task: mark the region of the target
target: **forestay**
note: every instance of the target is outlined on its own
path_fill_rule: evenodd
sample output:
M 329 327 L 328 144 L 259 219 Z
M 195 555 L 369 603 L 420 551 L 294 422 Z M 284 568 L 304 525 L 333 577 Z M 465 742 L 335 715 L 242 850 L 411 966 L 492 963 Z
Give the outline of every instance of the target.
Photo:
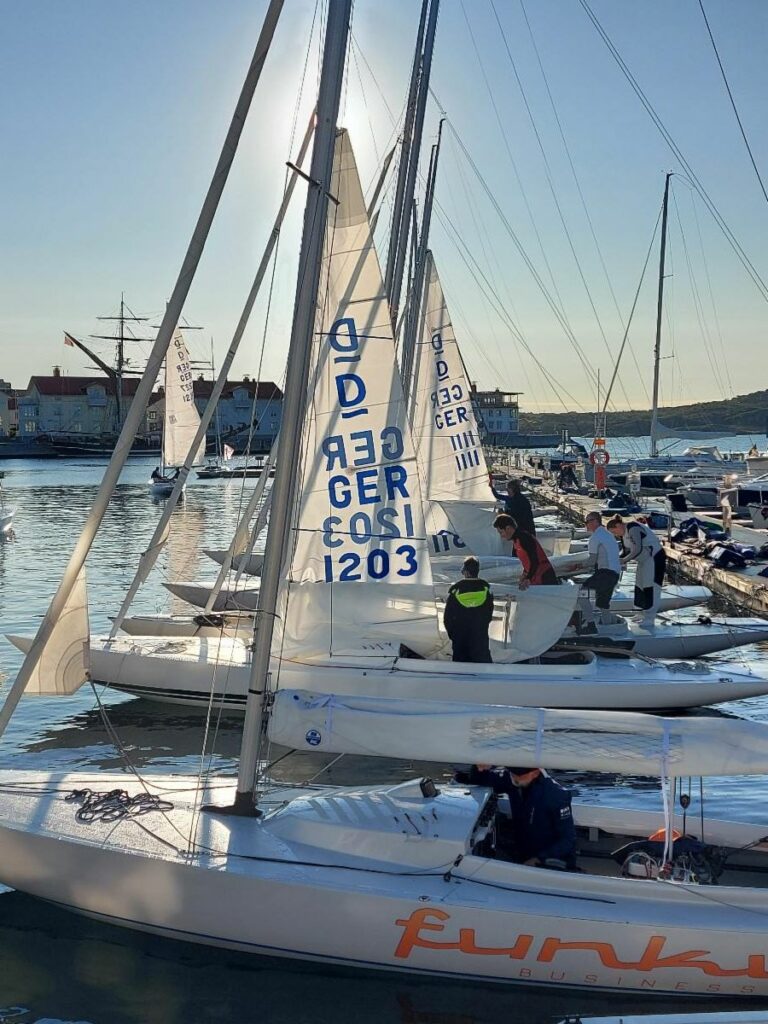
M 163 467 L 177 467 L 183 465 L 200 423 L 200 418 L 195 405 L 193 389 L 193 374 L 188 350 L 181 331 L 176 328 L 167 353 L 165 367 L 165 402 L 163 444 Z M 203 461 L 205 454 L 205 441 L 203 441 L 193 461 L 198 464 Z
M 762 723 L 718 718 L 667 718 L 617 711 L 577 711 L 479 706 L 466 703 L 400 700 L 369 697 L 340 697 L 289 689 L 278 691 L 269 726 L 270 739 L 289 748 L 451 763 L 521 764 L 539 767 L 660 776 L 765 774 L 768 770 L 768 726 Z
M 431 583 L 421 493 L 400 379 L 397 370 L 389 310 L 354 157 L 346 130 L 338 132 L 331 192 L 334 200 L 329 207 L 305 435 L 305 458 L 300 470 L 295 546 L 289 573 L 291 583 Z

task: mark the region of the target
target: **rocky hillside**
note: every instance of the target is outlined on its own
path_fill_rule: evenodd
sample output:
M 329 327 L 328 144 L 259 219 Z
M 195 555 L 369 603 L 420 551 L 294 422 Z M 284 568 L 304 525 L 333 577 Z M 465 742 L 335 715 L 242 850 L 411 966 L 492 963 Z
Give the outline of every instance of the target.
M 659 417 L 664 425 L 679 430 L 721 431 L 725 434 L 768 434 L 768 389 L 724 401 L 698 403 L 661 409 Z M 521 412 L 519 429 L 524 432 L 556 432 L 567 428 L 573 436 L 591 436 L 594 428 L 594 413 L 537 414 Z M 649 433 L 651 410 L 631 410 L 608 413 L 608 432 L 614 436 L 643 436 Z

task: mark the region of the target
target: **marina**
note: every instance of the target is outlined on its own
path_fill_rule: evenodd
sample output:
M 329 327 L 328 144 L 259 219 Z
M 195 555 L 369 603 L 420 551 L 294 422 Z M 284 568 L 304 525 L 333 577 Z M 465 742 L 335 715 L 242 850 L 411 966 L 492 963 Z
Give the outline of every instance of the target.
M 258 16 L 190 10 L 188 47 L 204 41 L 194 19 L 207 20 L 208 104 L 196 103 L 192 63 L 161 142 L 135 163 L 131 241 L 150 231 L 143 258 L 164 288 L 157 312 L 134 313 L 122 294 L 114 333 L 90 335 L 115 347 L 105 358 L 66 329 L 64 357 L 22 391 L 1 380 L 0 605 L 0 949 L 0 1020 L 31 1024 L 252 1019 L 343 1021 L 364 1019 L 442 1024 L 640 1019 L 673 1024 L 759 1019 L 768 1004 L 768 567 L 757 420 L 768 393 L 747 394 L 745 365 L 724 360 L 741 345 L 723 311 L 738 295 L 720 254 L 710 275 L 698 204 L 724 236 L 751 286 L 768 299 L 759 271 L 638 85 L 587 0 L 563 11 L 618 65 L 676 159 L 658 191 L 658 152 L 630 163 L 638 209 L 613 208 L 626 232 L 619 304 L 600 245 L 526 8 L 502 13 L 526 32 L 549 105 L 617 316 L 607 331 L 576 250 L 535 115 L 494 0 L 479 13 L 429 0 L 383 12 L 344 0 L 323 0 L 286 50 L 284 0 L 263 0 Z M 482 25 L 517 84 L 554 207 L 579 275 L 561 292 L 541 234 L 541 180 L 530 203 L 476 37 Z M 646 334 L 655 310 L 648 440 L 610 438 L 610 426 L 646 386 L 629 335 Z M 517 182 L 500 193 L 497 163 L 474 135 L 489 102 Z M 564 409 L 596 401 L 593 435 L 578 439 L 545 412 L 554 394 Z M 487 97 L 443 77 L 460 39 Z M 196 352 L 188 309 L 202 303 L 225 338 Z M 690 438 L 668 424 L 685 392 L 709 395 L 719 386 L 722 402 L 692 406 Z M 702 0 L 698 8 L 759 185 L 763 185 Z M 747 445 L 705 429 L 699 415 L 745 417 Z M 713 376 L 678 355 L 690 343 L 693 311 Z M 520 378 L 525 377 L 539 419 L 520 421 Z M 174 151 L 174 178 L 147 172 L 158 152 Z M 678 286 L 683 254 L 693 306 L 682 317 Z M 585 295 L 605 352 L 582 332 Z M 45 317 L 71 315 L 51 284 Z M 638 282 L 634 242 L 651 234 Z M 521 241 L 520 199 L 538 247 Z M 86 357 L 102 377 L 84 377 L 73 360 Z M 645 273 L 658 252 L 655 304 Z M 376 78 L 395 24 L 385 84 Z M 86 103 L 54 97 L 61 117 Z M 30 364 L 17 343 L 8 372 Z M 521 289 L 509 253 L 536 288 Z M 152 20 L 160 40 L 169 12 L 158 9 Z M 181 138 L 194 117 L 194 151 Z M 159 48 L 172 75 L 177 53 Z M 533 348 L 521 323 L 537 322 Z M 204 966 L 205 986 L 186 982 Z M 214 70 L 229 53 L 226 81 Z

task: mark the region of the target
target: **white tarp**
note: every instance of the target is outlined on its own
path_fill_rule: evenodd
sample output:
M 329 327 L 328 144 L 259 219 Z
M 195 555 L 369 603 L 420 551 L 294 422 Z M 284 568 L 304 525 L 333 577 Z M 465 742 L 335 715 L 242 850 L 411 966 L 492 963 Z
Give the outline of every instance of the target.
M 90 640 L 86 578 L 84 567 L 79 573 L 62 612 L 25 688 L 25 694 L 40 695 L 68 696 L 76 692 L 89 676 Z
M 431 583 L 421 490 L 395 353 L 389 310 L 353 152 L 346 131 L 338 132 L 331 192 L 337 202 L 329 203 L 324 260 L 310 382 L 303 464 L 296 468 L 300 475 L 295 546 L 289 577 L 295 582 L 342 583 Z
M 193 374 L 187 347 L 181 332 L 177 327 L 168 349 L 165 365 L 164 425 L 163 436 L 163 468 L 178 467 L 183 465 L 200 423 L 200 418 L 195 405 L 193 390 Z M 205 455 L 204 439 L 192 463 L 202 463 Z
M 768 724 L 719 718 L 668 718 L 618 711 L 575 711 L 481 706 L 453 702 L 397 700 L 369 697 L 341 697 L 298 690 L 278 691 L 269 726 L 270 740 L 293 749 L 454 763 L 459 762 L 504 765 L 526 765 L 565 770 L 601 771 L 656 776 L 767 774 L 768 770 Z
M 414 355 L 414 373 L 412 390 L 412 425 L 414 438 L 423 473 L 425 497 L 430 501 L 446 499 L 487 502 L 493 501 L 479 430 L 471 398 L 471 391 L 433 258 L 429 253 L 424 305 L 424 316 Z

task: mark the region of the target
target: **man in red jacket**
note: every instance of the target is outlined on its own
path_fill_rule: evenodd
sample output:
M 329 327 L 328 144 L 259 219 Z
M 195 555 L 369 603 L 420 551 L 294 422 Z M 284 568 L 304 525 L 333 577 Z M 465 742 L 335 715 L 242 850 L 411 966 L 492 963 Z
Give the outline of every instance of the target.
M 519 528 L 514 518 L 502 513 L 495 518 L 493 525 L 503 540 L 512 542 L 514 554 L 523 564 L 523 573 L 520 582 L 520 589 L 526 589 L 531 585 L 553 585 L 559 582 L 555 572 L 540 543 L 530 534 Z

